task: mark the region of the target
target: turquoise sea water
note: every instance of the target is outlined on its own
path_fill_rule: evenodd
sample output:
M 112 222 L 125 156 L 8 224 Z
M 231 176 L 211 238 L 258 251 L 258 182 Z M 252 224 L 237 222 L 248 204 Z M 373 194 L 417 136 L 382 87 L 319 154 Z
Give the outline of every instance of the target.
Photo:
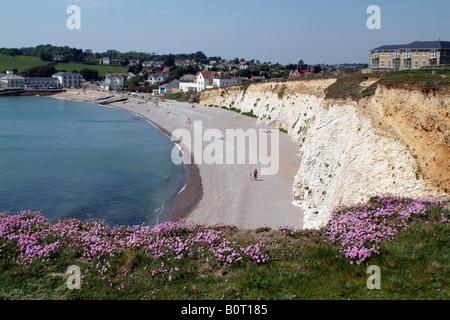
M 43 215 L 53 220 L 71 218 L 83 220 L 93 218 L 103 219 L 113 225 L 133 225 L 145 223 L 152 226 L 162 222 L 165 210 L 169 207 L 170 201 L 185 184 L 187 180 L 187 175 L 184 167 L 174 165 L 170 157 L 173 143 L 155 127 L 140 117 L 125 111 L 82 102 L 40 97 L 1 97 L 0 102 L 0 212 L 8 212 L 12 214 L 26 210 L 43 210 Z

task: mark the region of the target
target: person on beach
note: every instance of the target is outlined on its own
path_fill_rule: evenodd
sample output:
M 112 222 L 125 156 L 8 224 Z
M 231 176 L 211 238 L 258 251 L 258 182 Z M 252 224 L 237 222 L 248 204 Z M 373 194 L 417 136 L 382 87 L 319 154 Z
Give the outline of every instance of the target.
M 258 173 L 257 169 L 256 167 L 253 173 L 254 179 L 256 181 L 257 181 Z

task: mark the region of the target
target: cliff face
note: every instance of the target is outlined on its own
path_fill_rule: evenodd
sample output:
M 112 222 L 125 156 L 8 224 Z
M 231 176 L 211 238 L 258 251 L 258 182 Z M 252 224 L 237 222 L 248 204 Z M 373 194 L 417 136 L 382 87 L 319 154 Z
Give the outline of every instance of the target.
M 202 92 L 201 104 L 208 106 L 220 106 L 233 107 L 246 112 L 253 111 L 261 123 L 286 130 L 291 138 L 298 143 L 301 155 L 301 165 L 293 183 L 293 204 L 305 209 L 304 228 L 319 228 L 327 224 L 333 208 L 340 205 L 357 203 L 370 196 L 387 193 L 406 196 L 425 196 L 442 194 L 449 191 L 450 180 L 449 95 L 401 89 L 388 89 L 380 85 L 375 95 L 359 102 L 326 100 L 324 90 L 337 80 L 331 79 L 288 82 L 275 82 L 252 84 L 248 88 L 240 87 L 223 88 Z

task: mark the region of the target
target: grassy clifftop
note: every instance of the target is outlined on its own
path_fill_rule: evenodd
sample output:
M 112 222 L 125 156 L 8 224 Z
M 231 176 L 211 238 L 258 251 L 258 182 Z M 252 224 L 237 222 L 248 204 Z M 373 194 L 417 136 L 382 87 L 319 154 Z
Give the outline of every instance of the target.
M 381 74 L 363 75 L 352 75 L 340 77 L 337 81 L 325 90 L 327 99 L 342 100 L 348 99 L 357 100 L 374 95 L 378 85 L 381 85 L 388 88 L 399 88 L 412 90 L 433 91 L 439 91 L 443 93 L 448 93 L 450 86 L 450 69 L 438 69 L 434 75 L 431 70 L 418 70 L 393 72 Z
M 0 214 L 0 299 L 104 299 L 209 300 L 268 299 L 285 300 L 310 299 L 450 299 L 450 272 L 448 267 L 450 239 L 449 211 L 442 202 L 435 199 L 407 199 L 384 196 L 371 198 L 366 204 L 335 209 L 330 225 L 319 231 L 299 231 L 285 225 L 278 230 L 259 229 L 254 231 L 238 230 L 231 226 L 213 227 L 187 226 L 181 222 L 164 224 L 153 229 L 142 226 L 112 228 L 100 221 L 86 221 L 68 220 L 50 222 L 39 213 L 25 212 L 15 216 Z M 68 290 L 66 269 L 73 264 L 80 268 L 82 280 L 80 290 Z M 381 290 L 369 290 L 367 268 L 374 265 L 381 269 Z

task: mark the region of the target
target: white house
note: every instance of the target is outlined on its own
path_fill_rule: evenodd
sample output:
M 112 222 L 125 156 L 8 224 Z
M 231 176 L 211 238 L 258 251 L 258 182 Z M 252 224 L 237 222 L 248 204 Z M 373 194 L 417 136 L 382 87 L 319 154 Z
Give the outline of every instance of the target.
M 59 72 L 51 76 L 58 79 L 61 85 L 61 88 L 81 88 L 82 86 L 83 79 L 81 74 L 68 72 Z
M 106 74 L 104 84 L 103 82 L 102 88 L 107 89 L 105 90 L 113 89 L 120 90 L 124 88 L 127 81 L 133 77 L 134 75 L 129 73 L 125 73 L 119 74 L 109 73 L 111 74 Z
M 158 83 L 165 83 L 168 77 L 168 75 L 163 73 L 159 74 L 153 74 L 149 75 L 148 80 L 149 83 L 153 85 L 153 84 Z
M 238 78 L 233 78 L 229 76 L 229 74 L 221 72 L 218 72 L 213 75 L 213 86 L 214 88 L 218 88 L 232 86 L 238 85 L 242 84 L 242 81 Z
M 11 71 L 7 71 L 7 74 L 0 78 L 0 87 L 4 88 L 17 89 L 23 89 L 25 85 L 25 78 L 14 74 L 15 73 Z
M 185 92 L 194 91 L 200 92 L 208 89 L 225 87 L 230 86 L 239 85 L 243 82 L 238 78 L 232 77 L 227 73 L 221 72 L 201 71 L 197 73 L 194 83 L 180 81 L 180 89 Z
M 111 63 L 111 61 L 109 57 L 104 57 L 99 60 L 100 64 L 105 65 L 110 65 Z
M 134 59 L 130 59 L 129 61 L 129 65 L 127 66 L 132 66 L 139 65 L 140 61 L 141 60 Z

